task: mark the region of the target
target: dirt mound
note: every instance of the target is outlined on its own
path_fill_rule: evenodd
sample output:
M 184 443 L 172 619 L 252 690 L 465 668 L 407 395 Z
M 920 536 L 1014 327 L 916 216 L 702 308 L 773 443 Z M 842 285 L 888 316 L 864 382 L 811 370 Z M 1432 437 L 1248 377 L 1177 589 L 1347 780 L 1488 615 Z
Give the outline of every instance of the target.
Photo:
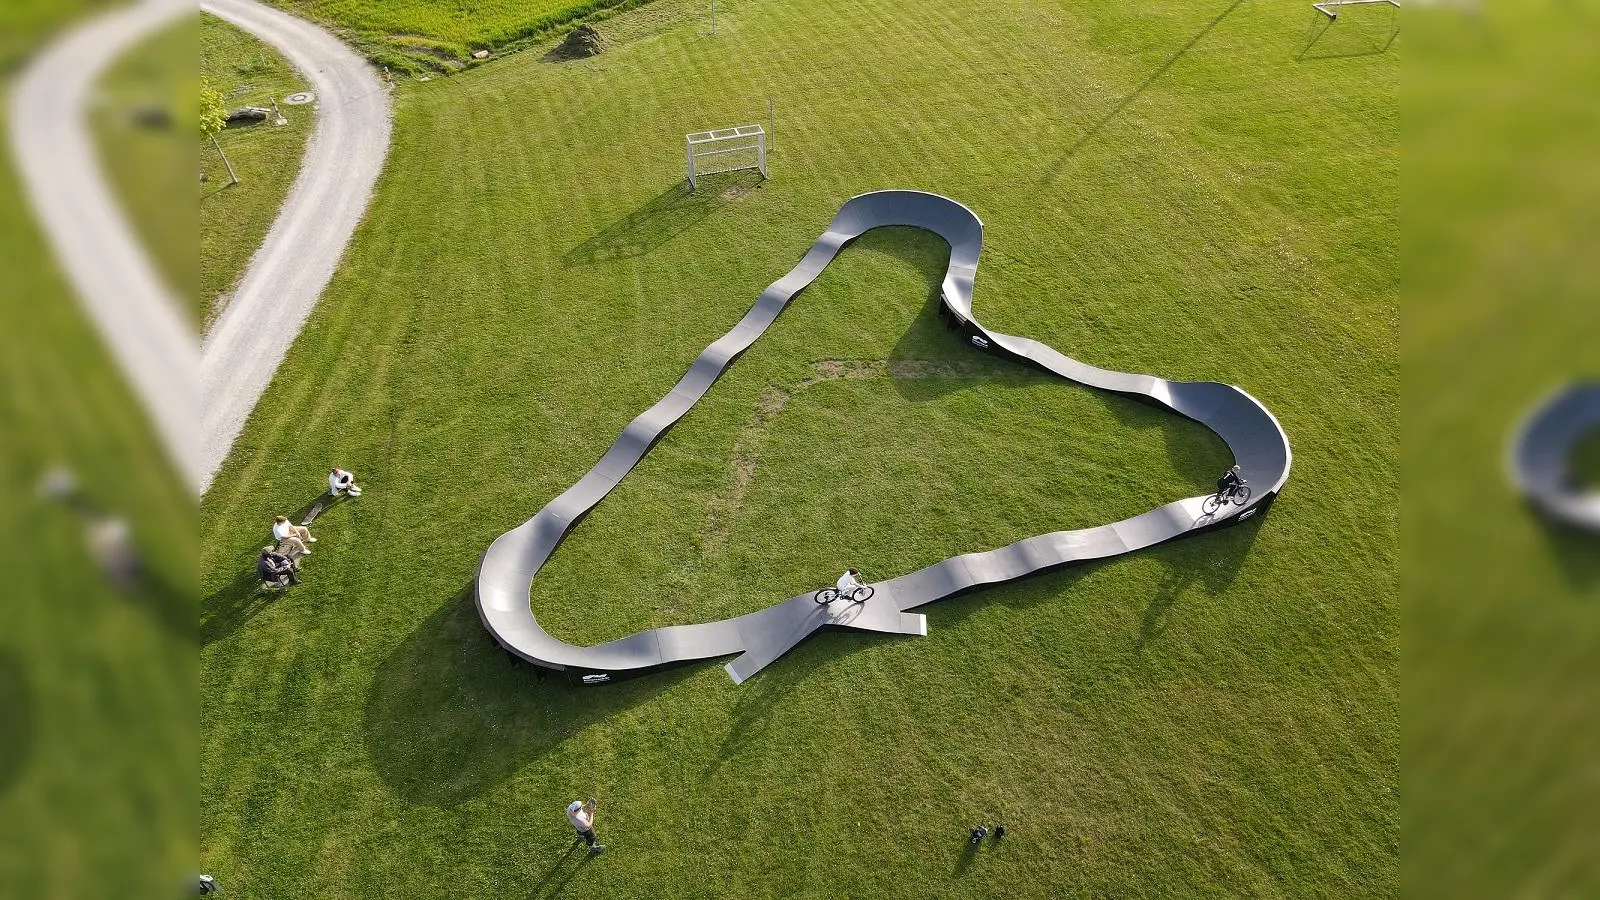
M 583 24 L 567 34 L 562 43 L 550 52 L 549 57 L 556 59 L 575 59 L 591 57 L 603 52 L 605 45 L 603 37 L 592 25 Z

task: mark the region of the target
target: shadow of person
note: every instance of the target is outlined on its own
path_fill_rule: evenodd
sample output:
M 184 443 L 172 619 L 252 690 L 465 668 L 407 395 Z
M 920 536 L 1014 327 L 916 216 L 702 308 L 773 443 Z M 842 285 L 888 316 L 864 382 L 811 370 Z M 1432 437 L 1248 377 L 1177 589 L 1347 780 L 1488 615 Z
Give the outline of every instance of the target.
M 964 875 L 973 863 L 982 847 L 982 842 L 974 843 L 969 839 L 963 842 L 963 847 L 957 858 L 952 874 L 958 877 Z
M 1181 47 L 1172 53 L 1135 88 L 1123 97 L 1098 119 L 1093 122 L 1076 141 L 1046 169 L 1045 175 L 1040 178 L 1039 184 L 1052 184 L 1059 177 L 1067 162 L 1114 120 L 1236 9 L 1242 4 L 1243 0 L 1234 1 L 1210 20 Z
M 540 879 L 529 894 L 529 898 L 552 898 L 560 896 L 573 878 L 581 871 L 593 857 L 586 849 L 579 855 L 575 857 L 575 853 L 582 844 L 577 839 L 568 844 L 566 851 L 556 860 Z
M 202 648 L 230 636 L 271 603 L 274 596 L 259 591 L 259 581 L 253 563 L 248 569 L 240 572 L 226 585 L 204 598 L 200 605 L 199 640 Z
M 727 203 L 759 185 L 761 178 L 758 172 L 747 171 L 734 173 L 703 182 L 699 191 L 690 191 L 687 182 L 679 182 L 565 253 L 561 261 L 566 268 L 589 265 L 604 261 L 644 256 L 701 222 Z
M 692 664 L 596 687 L 579 685 L 565 675 L 516 659 L 496 644 L 479 621 L 470 581 L 408 635 L 374 672 L 365 708 L 365 740 L 374 768 L 390 791 L 411 802 L 449 808 L 483 794 L 593 723 L 658 696 L 699 667 Z
M 32 755 L 37 738 L 38 712 L 34 689 L 26 667 L 15 651 L 8 649 L 0 649 L 0 736 L 0 798 L 19 779 Z

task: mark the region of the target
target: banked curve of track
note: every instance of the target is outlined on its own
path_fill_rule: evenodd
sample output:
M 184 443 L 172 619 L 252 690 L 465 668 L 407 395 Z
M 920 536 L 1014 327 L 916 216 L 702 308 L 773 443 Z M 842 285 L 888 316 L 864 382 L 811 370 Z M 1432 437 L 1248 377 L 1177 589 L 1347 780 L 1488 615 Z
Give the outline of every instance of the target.
M 1600 429 L 1600 381 L 1574 383 L 1545 398 L 1517 429 L 1510 451 L 1509 465 L 1512 481 L 1536 506 L 1552 519 L 1579 528 L 1600 532 L 1600 492 L 1583 489 L 1573 471 L 1572 462 L 1580 443 Z
M 926 635 L 926 617 L 909 611 L 961 593 L 1082 562 L 1120 555 L 1243 521 L 1268 508 L 1288 478 L 1292 457 L 1287 435 L 1262 403 L 1237 387 L 1214 382 L 1183 382 L 1095 368 L 1066 356 L 1040 342 L 987 329 L 972 316 L 972 290 L 982 243 L 983 224 L 969 208 L 949 198 L 919 191 L 887 190 L 858 195 L 843 205 L 827 229 L 792 270 L 767 288 L 735 327 L 704 350 L 671 392 L 628 424 L 607 452 L 581 480 L 544 506 L 534 517 L 498 537 L 484 553 L 476 576 L 476 605 L 485 627 L 503 648 L 530 663 L 570 673 L 591 684 L 686 662 L 739 654 L 725 669 L 740 683 L 820 628 L 833 627 L 911 635 Z M 572 528 L 600 502 L 766 330 L 795 296 L 811 284 L 846 245 L 871 229 L 907 225 L 936 233 L 950 245 L 950 258 L 941 286 L 942 312 L 970 346 L 1088 386 L 1137 399 L 1184 416 L 1210 428 L 1225 441 L 1255 492 L 1245 506 L 1228 506 L 1211 517 L 1202 512 L 1203 495 L 1174 501 L 1131 518 L 1091 528 L 1047 533 L 992 550 L 958 555 L 912 573 L 873 583 L 876 593 L 868 603 L 819 605 L 807 593 L 732 619 L 646 630 L 600 645 L 580 648 L 545 633 L 532 612 L 529 593 L 535 576 Z

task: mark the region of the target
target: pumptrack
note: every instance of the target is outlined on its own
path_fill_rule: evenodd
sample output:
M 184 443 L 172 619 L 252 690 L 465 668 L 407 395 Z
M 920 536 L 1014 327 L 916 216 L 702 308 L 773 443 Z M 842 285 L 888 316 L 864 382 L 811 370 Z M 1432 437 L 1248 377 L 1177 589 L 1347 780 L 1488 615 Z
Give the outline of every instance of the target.
M 972 291 L 982 244 L 983 224 L 969 208 L 949 198 L 919 191 L 887 190 L 858 195 L 843 205 L 827 229 L 792 270 L 767 288 L 735 327 L 704 350 L 671 392 L 628 424 L 607 452 L 581 480 L 544 506 L 534 517 L 498 537 L 482 556 L 476 579 L 476 605 L 485 627 L 503 648 L 526 662 L 569 673 L 588 685 L 692 661 L 739 654 L 724 667 L 740 683 L 819 629 L 829 627 L 909 635 L 926 635 L 926 617 L 910 611 L 955 595 L 1075 564 L 1120 555 L 1241 522 L 1268 509 L 1289 477 L 1292 455 L 1286 434 L 1271 412 L 1243 389 L 1215 382 L 1182 382 L 1097 368 L 1066 356 L 1040 342 L 989 330 L 972 315 Z M 936 233 L 951 246 L 941 289 L 942 313 L 971 347 L 1089 386 L 1152 404 L 1206 425 L 1225 441 L 1255 493 L 1243 506 L 1226 505 L 1210 516 L 1201 509 L 1205 495 L 1177 500 L 1127 519 L 1091 528 L 1042 534 L 997 549 L 954 556 L 920 570 L 871 584 L 875 592 L 868 602 L 818 605 L 808 593 L 732 619 L 649 629 L 600 645 L 583 648 L 560 641 L 543 630 L 530 608 L 532 580 L 572 528 L 600 502 L 766 330 L 795 296 L 811 284 L 846 245 L 872 228 L 908 225 Z
M 1538 405 L 1517 431 L 1511 449 L 1509 463 L 1512 480 L 1529 499 L 1550 518 L 1577 527 L 1600 532 L 1600 492 L 1586 491 L 1576 484 L 1571 462 L 1580 442 L 1600 429 L 1600 382 L 1574 384 L 1557 392 Z

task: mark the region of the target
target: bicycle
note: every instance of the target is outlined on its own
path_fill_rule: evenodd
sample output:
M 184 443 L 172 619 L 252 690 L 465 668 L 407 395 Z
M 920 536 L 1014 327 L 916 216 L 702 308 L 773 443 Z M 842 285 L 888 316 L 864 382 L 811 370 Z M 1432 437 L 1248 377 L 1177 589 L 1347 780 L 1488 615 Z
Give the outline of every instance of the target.
M 844 599 L 856 603 L 865 603 L 875 592 L 874 588 L 868 585 L 862 585 L 851 589 Z M 837 587 L 828 587 L 815 592 L 814 601 L 820 605 L 827 605 L 841 598 L 842 593 Z
M 1238 506 L 1243 506 L 1251 496 L 1251 489 L 1246 485 L 1241 484 L 1219 492 L 1206 498 L 1202 505 L 1203 512 L 1207 515 L 1213 515 L 1226 503 L 1231 502 Z

